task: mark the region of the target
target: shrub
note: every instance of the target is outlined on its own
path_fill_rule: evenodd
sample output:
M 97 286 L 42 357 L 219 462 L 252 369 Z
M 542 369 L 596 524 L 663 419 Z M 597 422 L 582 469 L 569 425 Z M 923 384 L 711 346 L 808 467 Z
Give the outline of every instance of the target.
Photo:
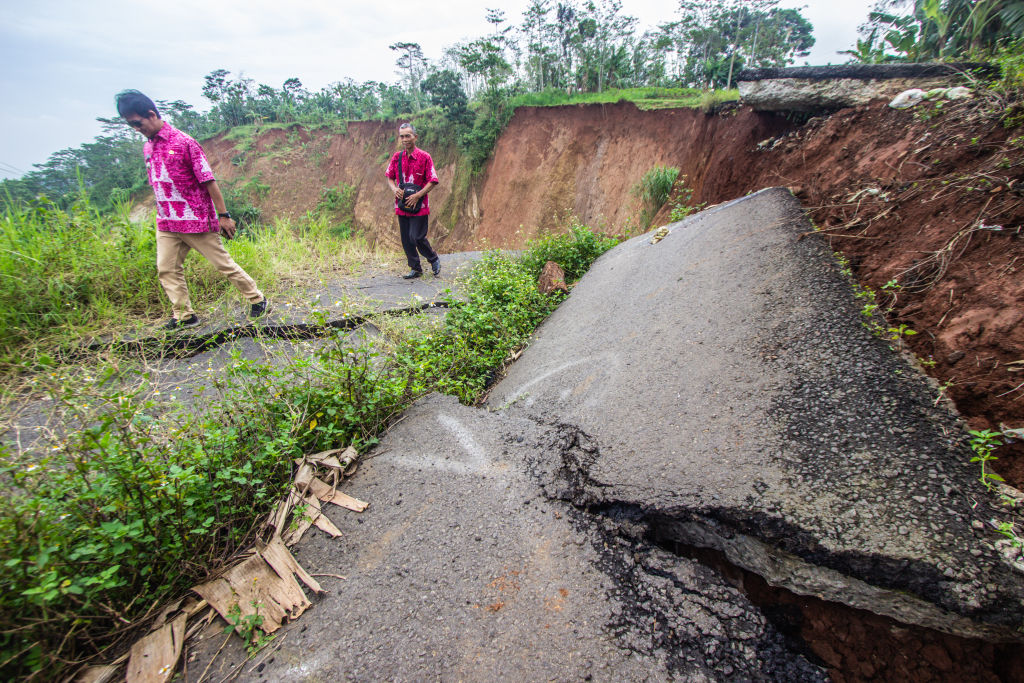
M 26 203 L 8 202 L 0 210 L 0 376 L 50 362 L 85 337 L 91 337 L 134 320 L 164 317 L 169 306 L 158 282 L 155 265 L 155 234 L 152 219 L 133 224 L 128 218 L 128 205 L 120 204 L 116 213 L 102 214 L 84 197 L 65 210 L 44 199 Z M 264 290 L 272 289 L 280 275 L 335 270 L 347 261 L 366 259 L 369 249 L 360 239 L 350 239 L 351 227 L 324 229 L 280 222 L 275 225 L 249 225 L 226 248 Z M 220 298 L 234 295 L 232 286 L 206 260 L 196 255 L 185 260 L 185 271 L 193 304 L 205 306 Z
M 1002 118 L 1003 125 L 1008 128 L 1012 128 L 1024 123 L 1024 40 L 1019 40 L 1002 46 L 996 53 L 994 61 L 999 65 L 1001 77 L 993 81 L 989 87 L 999 98 L 1003 107 Z
M 52 446 L 47 458 L 2 456 L 0 474 L 9 486 L 0 522 L 0 668 L 6 680 L 38 670 L 51 671 L 97 653 L 91 643 L 117 643 L 110 635 L 124 632 L 122 619 L 132 620 L 155 602 L 205 579 L 210 568 L 248 544 L 258 523 L 282 494 L 290 479 L 291 459 L 309 451 L 354 443 L 362 448 L 407 401 L 406 382 L 389 368 L 373 369 L 369 351 L 341 348 L 340 344 L 322 354 L 314 371 L 311 359 L 297 361 L 281 369 L 238 360 L 212 409 L 193 416 L 180 412 L 159 420 L 139 392 L 124 395 L 122 383 L 100 380 L 96 389 L 75 383 L 55 388 L 55 397 L 84 428 Z
M 568 233 L 563 235 L 550 235 L 529 241 L 522 256 L 522 263 L 535 281 L 547 261 L 553 261 L 563 268 L 568 282 L 578 280 L 599 256 L 617 244 L 616 239 L 599 235 L 589 228 L 574 221 L 570 226 Z
M 155 235 L 152 227 L 129 223 L 126 213 L 104 217 L 86 200 L 79 200 L 66 212 L 43 198 L 24 205 L 7 203 L 0 214 L 0 369 L 21 363 L 20 349 L 75 328 L 96 328 L 106 311 L 117 310 L 130 315 L 152 311 L 161 294 L 155 272 Z
M 673 203 L 669 218 L 670 222 L 677 222 L 684 219 L 693 213 L 702 210 L 706 204 L 706 201 L 696 205 L 690 205 L 694 190 L 686 185 L 686 175 L 680 175 L 675 184 L 676 199 Z
M 537 290 L 535 274 L 520 260 L 497 252 L 489 252 L 465 280 L 465 298 L 453 305 L 438 332 L 412 346 L 408 361 L 419 365 L 429 363 L 437 391 L 457 395 L 464 403 L 471 403 L 480 396 L 495 377 L 492 373 L 498 369 L 510 352 L 525 343 L 535 326 L 549 314 L 561 299 L 543 295 Z

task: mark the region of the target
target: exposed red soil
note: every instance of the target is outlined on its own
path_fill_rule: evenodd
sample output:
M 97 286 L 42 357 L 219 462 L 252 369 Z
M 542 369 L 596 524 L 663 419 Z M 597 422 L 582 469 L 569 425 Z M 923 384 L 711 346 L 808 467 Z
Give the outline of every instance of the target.
M 571 215 L 598 229 L 618 233 L 629 229 L 645 231 L 637 224 L 639 203 L 631 191 L 645 172 L 657 165 L 680 167 L 692 187 L 702 187 L 708 174 L 714 174 L 726 189 L 743 181 L 745 165 L 736 159 L 762 139 L 786 130 L 790 125 L 781 117 L 759 115 L 745 108 L 726 116 L 710 116 L 691 109 L 641 111 L 631 104 L 622 104 L 519 109 L 498 142 L 483 185 L 483 220 L 477 225 L 459 225 L 454 236 L 463 240 L 471 235 L 494 246 L 517 247 L 542 232 L 562 229 Z
M 919 683 L 957 681 L 1024 683 L 1024 652 L 1017 643 L 992 643 L 976 639 L 958 637 L 919 627 L 902 624 L 890 618 L 808 596 L 801 596 L 769 585 L 759 576 L 730 564 L 720 552 L 707 549 L 684 548 L 678 552 L 715 568 L 740 589 L 765 613 L 775 626 L 807 656 L 828 670 L 829 677 L 836 683 L 850 683 L 864 681 L 895 681 Z

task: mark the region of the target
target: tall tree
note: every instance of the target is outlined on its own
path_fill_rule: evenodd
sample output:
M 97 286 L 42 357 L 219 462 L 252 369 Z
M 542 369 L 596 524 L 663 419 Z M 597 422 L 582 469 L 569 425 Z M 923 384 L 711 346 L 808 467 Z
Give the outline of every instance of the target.
M 420 83 L 426 68 L 426 60 L 422 52 L 420 44 L 411 42 L 398 42 L 389 46 L 390 49 L 399 53 L 396 63 L 400 74 L 406 79 L 407 90 L 417 110 L 421 109 L 420 98 Z
M 472 114 L 468 107 L 468 99 L 463 89 L 458 75 L 450 70 L 434 71 L 423 80 L 421 86 L 424 91 L 430 95 L 432 104 L 440 107 L 450 121 L 458 125 L 464 126 L 472 123 Z

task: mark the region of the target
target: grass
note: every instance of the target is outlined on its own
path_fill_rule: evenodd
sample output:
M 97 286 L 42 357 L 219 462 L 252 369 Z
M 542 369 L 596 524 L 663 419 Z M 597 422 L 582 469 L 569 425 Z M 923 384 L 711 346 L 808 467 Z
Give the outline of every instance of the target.
M 86 199 L 80 199 L 65 211 L 43 200 L 27 205 L 6 204 L 0 216 L 0 376 L 9 378 L 23 371 L 40 371 L 57 363 L 60 357 L 89 339 L 133 327 L 150 324 L 170 315 L 169 305 L 158 283 L 155 265 L 155 238 L 152 220 L 134 223 L 128 219 L 129 207 L 124 203 L 113 214 L 102 214 Z M 320 279 L 324 274 L 350 270 L 374 256 L 365 241 L 337 230 L 329 220 L 316 218 L 301 224 L 278 220 L 275 224 L 250 227 L 226 245 L 234 258 L 271 296 L 279 291 L 285 280 Z M 185 270 L 193 302 L 201 311 L 241 300 L 230 285 L 204 258 L 194 254 L 186 260 Z
M 537 271 L 551 257 L 569 272 L 580 273 L 615 241 L 596 236 L 583 226 L 574 226 L 568 234 L 534 242 L 519 259 L 491 251 L 470 271 L 445 319 L 427 325 L 391 323 L 382 342 L 354 346 L 340 333 L 318 352 L 273 363 L 248 361 L 238 356 L 205 386 L 191 389 L 205 397 L 196 409 L 169 409 L 151 402 L 145 381 L 133 388 L 114 366 L 88 376 L 67 372 L 41 373 L 37 377 L 67 417 L 63 430 L 24 454 L 0 446 L 0 477 L 5 483 L 5 504 L 0 510 L 0 679 L 61 679 L 81 663 L 123 652 L 161 603 L 185 591 L 254 539 L 261 521 L 290 482 L 293 457 L 348 444 L 365 451 L 408 405 L 430 391 L 446 392 L 469 404 L 479 400 L 512 352 L 523 345 L 538 323 L 556 307 L 562 296 L 540 296 L 535 286 Z M 311 253 L 307 247 L 316 241 L 301 236 L 274 242 L 287 260 L 287 240 L 297 241 L 312 265 L 336 252 Z M 266 247 L 283 229 L 256 243 Z
M 517 95 L 511 99 L 510 103 L 513 108 L 521 106 L 557 106 L 573 104 L 612 103 L 624 101 L 634 102 L 640 109 L 690 108 L 707 108 L 712 105 L 739 99 L 738 90 L 706 91 L 690 88 L 672 88 L 645 87 L 625 89 L 609 89 L 599 93 L 567 93 L 562 90 L 549 89 L 542 92 Z
M 668 199 L 679 175 L 680 171 L 678 167 L 658 166 L 650 168 L 630 192 L 641 201 L 641 209 L 640 224 L 645 229 L 649 227 L 654 217 Z

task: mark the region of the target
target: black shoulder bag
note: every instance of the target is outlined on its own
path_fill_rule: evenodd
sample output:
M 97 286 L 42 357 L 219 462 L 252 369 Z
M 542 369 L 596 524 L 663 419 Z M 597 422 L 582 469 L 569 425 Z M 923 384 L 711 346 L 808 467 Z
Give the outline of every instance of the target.
M 399 187 L 403 192 L 403 196 L 399 208 L 407 213 L 416 214 L 422 209 L 423 196 L 418 199 L 412 208 L 407 207 L 405 200 L 410 196 L 418 192 L 422 189 L 418 184 L 403 182 L 404 176 L 402 169 L 402 157 L 405 152 L 400 152 L 398 162 L 398 183 Z

